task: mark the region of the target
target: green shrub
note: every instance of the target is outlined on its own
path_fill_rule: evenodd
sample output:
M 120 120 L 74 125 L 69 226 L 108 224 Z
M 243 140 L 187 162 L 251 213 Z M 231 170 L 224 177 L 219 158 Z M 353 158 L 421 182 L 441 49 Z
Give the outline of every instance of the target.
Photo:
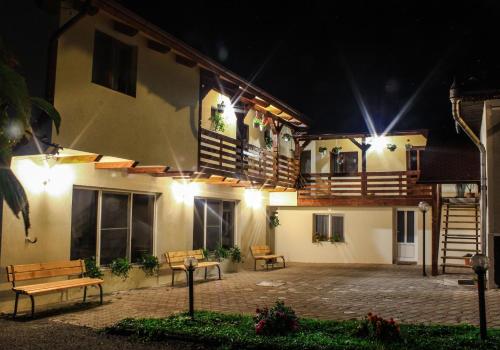
M 254 316 L 255 326 L 255 331 L 257 335 L 269 335 L 267 336 L 285 335 L 289 333 L 297 331 L 299 327 L 298 319 L 294 311 L 291 307 L 285 306 L 283 301 L 277 301 L 274 306 L 270 309 L 266 307 L 262 309 L 257 308 L 255 318 Z
M 241 263 L 242 261 L 242 257 L 240 248 L 237 246 L 235 246 L 229 250 L 229 256 L 232 262 L 235 263 Z
M 221 245 L 219 245 L 214 252 L 215 259 L 219 261 L 221 261 L 227 259 L 229 256 L 229 250 Z
M 120 277 L 124 280 L 128 278 L 132 265 L 126 258 L 117 258 L 112 261 L 110 265 L 111 271 L 116 276 Z
M 90 257 L 92 258 L 88 258 L 84 259 L 86 270 L 85 276 L 87 277 L 94 278 L 101 278 L 103 277 L 103 273 L 99 266 L 97 266 L 95 257 Z
M 400 327 L 392 318 L 389 320 L 383 319 L 382 317 L 375 315 L 371 313 L 368 313 L 364 320 L 360 322 L 358 333 L 359 336 L 372 338 L 384 341 L 395 341 L 400 339 L 401 335 L 400 331 Z
M 141 264 L 141 268 L 147 276 L 153 276 L 158 274 L 159 268 L 160 266 L 159 261 L 157 257 L 149 254 L 144 254 L 141 258 L 139 262 Z

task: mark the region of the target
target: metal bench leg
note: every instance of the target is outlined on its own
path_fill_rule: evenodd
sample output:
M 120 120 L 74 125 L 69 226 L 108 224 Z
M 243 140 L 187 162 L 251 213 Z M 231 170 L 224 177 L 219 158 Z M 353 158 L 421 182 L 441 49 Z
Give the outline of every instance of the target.
M 254 271 L 256 271 L 257 260 L 255 258 L 254 261 Z
M 204 277 L 206 281 L 207 278 L 207 267 L 205 267 L 205 274 Z
M 14 309 L 13 318 L 16 318 L 18 306 L 19 293 L 16 293 L 15 302 Z
M 189 286 L 189 275 L 187 270 L 184 270 L 186 277 L 186 285 Z M 194 281 L 194 275 L 193 277 L 193 283 Z
M 172 270 L 172 277 L 171 286 L 174 286 L 174 278 L 175 270 Z
M 100 292 L 100 303 L 102 306 L 103 302 L 103 291 L 102 286 L 103 285 L 99 284 L 98 285 Z
M 87 286 L 85 286 L 84 289 L 83 299 L 83 303 L 87 302 L 86 301 L 87 290 Z
M 33 295 L 29 295 L 29 296 L 31 300 L 31 315 L 32 319 L 34 317 L 35 305 L 34 299 Z
M 219 265 L 216 265 L 217 269 L 218 269 L 219 279 L 220 281 L 221 279 L 221 270 Z
M 284 257 L 281 257 L 283 262 L 283 268 L 286 268 L 286 265 Z

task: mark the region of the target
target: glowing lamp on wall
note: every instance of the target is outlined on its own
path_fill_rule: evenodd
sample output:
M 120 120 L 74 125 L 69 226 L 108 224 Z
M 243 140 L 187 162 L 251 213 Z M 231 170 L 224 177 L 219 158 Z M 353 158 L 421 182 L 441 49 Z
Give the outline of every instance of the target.
M 245 201 L 248 207 L 256 209 L 261 207 L 262 205 L 262 193 L 259 191 L 255 189 L 245 189 Z
M 70 188 L 73 182 L 74 176 L 72 168 L 68 165 L 56 165 L 54 159 L 48 158 L 43 161 L 43 164 L 37 164 L 29 159 L 20 160 L 16 168 L 16 172 L 23 185 L 30 193 L 37 194 L 45 192 L 51 195 L 60 195 Z
M 172 182 L 172 192 L 175 199 L 177 203 L 188 203 L 192 202 L 194 197 L 198 193 L 198 188 L 196 183 L 179 182 Z
M 371 145 L 370 149 L 368 150 L 373 150 L 377 152 L 377 153 L 381 153 L 387 146 L 388 143 L 385 137 L 383 136 L 374 136 L 376 137 L 372 137 L 369 142 Z

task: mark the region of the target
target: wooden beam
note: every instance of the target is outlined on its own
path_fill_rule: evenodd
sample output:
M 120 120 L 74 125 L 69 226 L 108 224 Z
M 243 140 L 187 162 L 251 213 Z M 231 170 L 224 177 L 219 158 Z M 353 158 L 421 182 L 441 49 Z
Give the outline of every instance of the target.
M 442 211 L 441 194 L 441 184 L 433 184 L 432 187 L 432 242 L 431 246 L 432 266 L 432 275 L 434 276 L 438 275 L 439 253 L 440 241 L 441 215 Z
M 118 21 L 113 21 L 113 28 L 114 30 L 123 34 L 131 37 L 135 36 L 138 32 L 138 29 L 132 27 L 128 25 Z
M 113 162 L 100 162 L 95 164 L 95 169 L 115 169 L 132 168 L 136 167 L 139 162 L 130 160 L 131 161 Z
M 190 178 L 193 174 L 195 172 L 191 171 L 166 171 L 164 172 L 158 173 L 154 176 L 163 177 L 173 177 Z
M 162 174 L 167 172 L 169 168 L 168 166 L 137 166 L 139 167 L 132 168 L 128 168 L 128 173 L 131 174 Z
M 393 197 L 380 197 L 373 196 L 367 197 L 346 197 L 309 199 L 304 199 L 298 198 L 298 206 L 311 207 L 321 207 L 344 206 L 362 207 L 379 206 L 417 206 L 420 201 L 430 201 L 430 196 L 417 198 L 417 197 L 410 198 L 408 197 L 399 198 Z
M 171 49 L 170 47 L 153 40 L 150 40 L 150 38 L 147 42 L 147 47 L 150 49 L 158 52 L 164 54 L 168 53 Z
M 99 162 L 103 155 L 92 154 L 90 155 L 81 155 L 63 156 L 59 156 L 55 157 L 56 161 L 60 164 L 71 164 L 86 163 L 90 163 Z
M 187 58 L 183 56 L 179 55 L 176 54 L 175 57 L 176 63 L 192 68 L 196 66 L 197 64 L 196 62 Z

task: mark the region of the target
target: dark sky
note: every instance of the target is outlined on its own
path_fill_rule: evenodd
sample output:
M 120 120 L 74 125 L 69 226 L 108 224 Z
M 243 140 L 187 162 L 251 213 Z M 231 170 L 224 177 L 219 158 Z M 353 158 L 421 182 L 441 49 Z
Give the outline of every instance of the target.
M 393 130 L 426 128 L 431 130 L 431 135 L 440 135 L 442 140 L 456 141 L 448 94 L 454 75 L 462 79 L 472 74 L 480 79 L 492 70 L 500 70 L 499 40 L 500 24 L 497 19 L 500 12 L 500 1 L 363 1 L 359 0 L 339 1 L 210 1 L 177 1 L 174 8 L 171 1 L 140 0 L 121 0 L 124 4 L 164 29 L 304 113 L 314 121 L 313 132 L 358 132 L 367 130 L 349 79 L 350 75 L 357 86 L 378 131 L 383 131 L 415 93 L 419 91 L 407 110 Z

